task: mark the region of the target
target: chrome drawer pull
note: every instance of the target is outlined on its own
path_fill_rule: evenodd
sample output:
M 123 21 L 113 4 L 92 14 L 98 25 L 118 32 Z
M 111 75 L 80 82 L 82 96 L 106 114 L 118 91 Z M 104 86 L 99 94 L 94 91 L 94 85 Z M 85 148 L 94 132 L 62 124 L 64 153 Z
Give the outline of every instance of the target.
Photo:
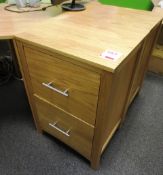
M 65 96 L 68 96 L 68 89 L 67 89 L 63 91 L 60 90 L 52 86 L 52 83 L 54 82 L 51 82 L 47 83 L 42 83 L 42 85 L 52 90 L 61 94 Z
M 52 124 L 53 123 L 49 123 L 49 127 L 50 125 L 52 127 L 66 136 L 69 137 L 70 136 L 69 132 L 70 134 L 70 129 L 66 131 L 64 131 L 55 125 L 57 125 L 57 122 L 54 123 Z

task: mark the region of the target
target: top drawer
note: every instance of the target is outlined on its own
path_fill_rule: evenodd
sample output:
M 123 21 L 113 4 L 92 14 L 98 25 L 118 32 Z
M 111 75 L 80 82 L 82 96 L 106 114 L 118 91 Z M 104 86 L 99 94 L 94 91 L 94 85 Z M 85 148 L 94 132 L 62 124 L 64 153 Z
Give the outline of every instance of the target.
M 62 60 L 62 58 L 57 58 L 57 56 L 51 56 L 33 49 L 25 47 L 24 49 L 29 71 L 30 76 L 33 88 L 33 92 L 44 98 L 68 112 L 72 114 L 90 124 L 94 125 L 95 121 L 97 103 L 98 95 L 100 80 L 100 76 L 99 74 L 84 68 L 76 65 L 67 61 Z

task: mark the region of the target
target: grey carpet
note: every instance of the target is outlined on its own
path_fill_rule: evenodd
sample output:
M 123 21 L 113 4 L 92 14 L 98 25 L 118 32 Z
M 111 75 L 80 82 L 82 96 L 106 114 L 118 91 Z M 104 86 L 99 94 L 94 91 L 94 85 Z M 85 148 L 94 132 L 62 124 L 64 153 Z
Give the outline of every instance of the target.
M 39 134 L 36 132 L 31 113 L 27 100 L 22 82 L 13 80 L 4 86 L 0 87 L 0 175 L 81 175 L 163 175 L 163 77 L 148 73 L 145 79 L 144 85 L 138 97 L 134 101 L 127 114 L 126 120 L 122 128 L 117 131 L 102 157 L 100 169 L 97 171 L 92 170 L 89 165 L 89 162 L 77 153 L 56 139 L 47 134 Z

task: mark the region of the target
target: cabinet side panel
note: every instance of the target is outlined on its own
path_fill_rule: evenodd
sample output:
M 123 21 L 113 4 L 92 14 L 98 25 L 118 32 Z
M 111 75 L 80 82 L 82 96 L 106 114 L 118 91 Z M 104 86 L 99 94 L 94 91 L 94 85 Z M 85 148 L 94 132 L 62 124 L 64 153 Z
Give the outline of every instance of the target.
M 150 59 L 150 57 L 154 43 L 156 38 L 157 32 L 159 29 L 159 25 L 155 28 L 154 28 L 146 38 L 144 41 L 142 50 L 139 52 L 141 52 L 139 58 L 138 57 L 138 62 L 136 66 L 136 70 L 134 74 L 133 81 L 132 79 L 132 84 L 128 101 L 128 106 L 130 105 L 136 95 L 139 91 L 142 85 L 146 71 L 147 71 L 147 67 Z
M 111 89 L 112 87 L 113 75 L 112 73 L 104 72 L 101 75 L 100 81 L 99 96 L 97 110 L 96 122 L 95 125 L 94 134 L 92 146 L 91 161 L 91 166 L 93 169 L 97 169 L 99 166 L 100 159 L 101 153 L 102 145 L 101 141 L 103 136 L 102 134 L 103 132 L 103 128 L 104 126 L 106 113 L 108 109 L 108 104 L 110 100 Z
M 110 101 L 108 101 L 108 104 L 105 118 L 102 141 L 102 150 L 103 152 L 105 148 L 110 140 L 116 129 L 120 123 L 123 116 L 123 112 L 126 105 L 127 100 L 126 100 L 128 95 L 131 81 L 135 67 L 135 66 L 137 59 L 137 52 L 135 55 L 131 57 L 127 63 L 120 68 L 122 69 L 115 73 L 114 78 L 114 80 L 112 86 L 112 90 L 110 98 Z
M 30 81 L 29 72 L 28 74 L 28 69 L 24 53 L 23 44 L 19 41 L 15 40 L 14 43 L 14 45 L 18 59 L 19 64 L 22 75 L 24 82 L 25 87 L 29 102 L 32 112 L 36 128 L 37 128 L 38 132 L 41 132 L 41 127 L 40 129 L 39 121 L 38 119 L 36 110 L 33 99 L 32 98 L 32 87 Z
M 97 113 L 97 114 L 93 144 L 92 156 L 91 163 L 92 168 L 97 168 L 99 164 L 100 158 L 101 155 L 108 143 L 118 127 L 120 123 L 127 100 L 130 85 L 134 70 L 134 67 L 136 63 L 137 55 L 137 51 L 136 54 L 132 55 L 125 64 L 122 65 L 118 70 L 118 71 L 112 74 L 104 71 L 101 77 L 101 81 L 98 106 Z
M 146 71 L 147 71 L 150 60 L 154 46 L 156 43 L 161 27 L 161 23 L 155 27 L 150 33 L 146 39 L 145 47 L 143 57 L 142 59 L 146 60 L 145 64 L 144 62 L 144 69 L 141 70 L 143 70 L 142 72 L 142 76 L 140 80 L 140 87 L 141 87 L 143 82 Z

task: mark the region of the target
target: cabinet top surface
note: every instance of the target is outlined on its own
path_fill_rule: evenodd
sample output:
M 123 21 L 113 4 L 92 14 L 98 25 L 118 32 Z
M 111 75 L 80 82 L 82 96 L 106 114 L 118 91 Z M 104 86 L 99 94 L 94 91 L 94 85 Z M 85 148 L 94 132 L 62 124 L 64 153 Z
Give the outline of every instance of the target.
M 154 27 L 160 22 L 162 17 L 154 13 L 140 10 L 136 10 L 118 7 L 103 5 L 95 1 L 86 4 L 86 11 L 74 12 L 67 12 L 60 15 L 54 18 L 49 19 L 44 22 L 40 24 L 36 24 L 35 27 L 29 29 L 28 32 L 17 34 L 16 38 L 26 42 L 33 45 L 41 47 L 48 50 L 53 51 L 80 61 L 108 71 L 114 72 L 114 71 L 118 66 L 139 44 Z M 114 51 L 121 54 L 116 60 L 106 59 L 102 58 L 101 55 L 105 50 Z

